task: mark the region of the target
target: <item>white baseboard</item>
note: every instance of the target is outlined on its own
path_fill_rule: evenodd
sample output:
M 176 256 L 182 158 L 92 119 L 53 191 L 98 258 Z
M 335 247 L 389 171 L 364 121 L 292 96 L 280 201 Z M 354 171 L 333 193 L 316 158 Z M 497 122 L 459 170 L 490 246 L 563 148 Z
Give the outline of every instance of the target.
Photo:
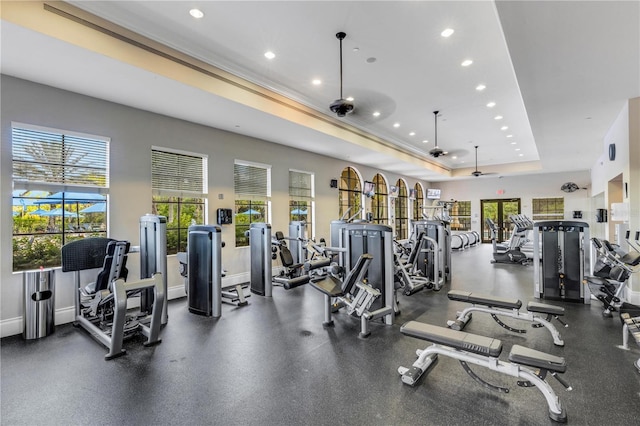
M 23 331 L 23 317 L 16 317 L 0 321 L 0 338 L 21 334 Z M 75 321 L 75 306 L 56 309 L 54 321 L 57 326 Z M 222 281 L 223 287 L 250 282 L 250 273 L 244 273 L 225 276 Z M 168 300 L 171 300 L 186 297 L 186 293 L 184 287 L 184 283 L 179 285 L 170 287 L 167 290 Z M 139 299 L 138 298 L 131 300 L 132 303 L 127 307 L 135 307 L 139 305 Z

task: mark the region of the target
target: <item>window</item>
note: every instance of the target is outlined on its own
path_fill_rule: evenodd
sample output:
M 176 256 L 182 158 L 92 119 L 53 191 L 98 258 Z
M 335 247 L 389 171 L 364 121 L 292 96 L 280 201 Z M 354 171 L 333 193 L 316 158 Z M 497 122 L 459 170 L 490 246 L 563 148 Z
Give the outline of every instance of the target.
M 106 217 L 108 184 L 108 155 L 109 139 L 97 136 L 86 135 L 12 122 L 12 180 L 14 189 L 12 195 L 13 228 L 12 235 L 13 270 L 18 271 L 44 267 L 56 267 L 61 265 L 60 253 L 63 244 L 86 236 L 106 236 L 107 228 Z
M 414 209 L 414 220 L 422 220 L 423 218 L 424 194 L 424 192 L 421 183 L 416 183 L 414 187 L 415 192 Z
M 376 174 L 373 179 L 376 188 L 375 193 L 372 199 L 372 206 L 373 222 L 380 224 L 388 224 L 388 192 L 385 178 L 380 174 Z
M 471 201 L 456 201 L 452 206 L 449 213 L 451 218 L 451 229 L 461 231 L 471 231 Z
M 248 246 L 249 242 L 245 232 L 249 230 L 251 223 L 260 222 L 269 223 L 269 208 L 271 192 L 271 166 L 245 162 L 236 160 L 234 166 L 235 213 L 235 247 L 241 247 Z
M 407 208 L 408 200 L 407 187 L 403 179 L 398 179 L 396 185 L 399 189 L 397 198 L 395 201 L 395 224 L 396 238 L 401 239 L 406 239 L 408 236 L 408 206 Z
M 207 188 L 206 182 L 207 170 L 207 156 L 164 148 L 152 147 L 152 186 L 153 194 L 152 213 L 167 217 L 167 254 L 175 254 L 180 251 L 186 251 L 188 228 L 191 224 L 205 224 Z
M 362 187 L 361 180 L 356 170 L 350 167 L 347 167 L 342 171 L 339 188 L 339 217 L 341 217 L 349 210 L 348 216 L 352 216 L 361 209 L 362 201 Z
M 314 175 L 310 173 L 292 170 L 289 173 L 290 221 L 304 221 L 307 225 L 307 235 L 313 236 L 313 221 L 314 185 Z
M 532 201 L 532 207 L 533 221 L 548 220 L 564 220 L 564 200 L 562 196 L 557 198 L 534 198 Z

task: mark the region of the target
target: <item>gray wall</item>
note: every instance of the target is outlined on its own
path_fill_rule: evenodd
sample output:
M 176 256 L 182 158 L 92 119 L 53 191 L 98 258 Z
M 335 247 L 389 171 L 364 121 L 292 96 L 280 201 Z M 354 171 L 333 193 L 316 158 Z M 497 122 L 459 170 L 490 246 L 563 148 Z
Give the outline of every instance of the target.
M 151 211 L 151 147 L 155 145 L 209 155 L 209 184 L 208 223 L 215 223 L 215 209 L 234 207 L 233 172 L 234 159 L 270 164 L 272 168 L 272 198 L 273 230 L 288 231 L 288 170 L 292 168 L 314 173 L 316 185 L 316 236 L 329 238 L 329 222 L 338 216 L 338 191 L 329 187 L 330 179 L 339 178 L 341 171 L 348 166 L 356 167 L 364 179 L 370 180 L 378 171 L 371 168 L 196 124 L 136 109 L 3 75 L 1 79 L 1 124 L 0 189 L 2 197 L 0 236 L 0 321 L 2 336 L 15 334 L 22 314 L 22 275 L 12 272 L 11 250 L 12 219 L 10 210 L 11 178 L 11 122 L 19 122 L 101 136 L 110 137 L 109 237 L 130 240 L 133 246 L 138 244 L 139 217 Z M 223 252 L 223 263 L 230 276 L 241 276 L 249 270 L 249 254 L 247 248 L 235 248 L 233 226 L 224 226 L 223 239 L 228 243 Z M 74 285 L 72 274 L 56 271 L 56 295 L 57 323 L 70 321 L 73 303 Z M 168 266 L 168 282 L 170 287 L 180 288 L 182 284 L 175 257 L 170 255 Z M 389 184 L 395 184 L 398 178 L 403 177 L 410 188 L 416 183 L 416 179 L 384 172 Z M 130 277 L 139 277 L 138 260 L 133 254 L 130 260 Z M 82 280 L 88 282 L 92 274 L 83 274 Z

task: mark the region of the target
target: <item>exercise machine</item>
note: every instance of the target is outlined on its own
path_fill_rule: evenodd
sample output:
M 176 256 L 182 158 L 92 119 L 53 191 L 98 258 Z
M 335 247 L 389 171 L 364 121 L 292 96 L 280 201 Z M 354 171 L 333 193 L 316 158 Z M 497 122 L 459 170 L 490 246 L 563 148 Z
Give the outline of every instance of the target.
M 128 275 L 126 264 L 130 243 L 126 241 L 119 241 L 108 238 L 85 238 L 65 244 L 61 250 L 63 272 L 75 272 L 76 289 L 75 306 L 75 324 L 85 329 L 99 342 L 109 349 L 105 359 L 109 360 L 125 354 L 123 347 L 123 340 L 138 332 L 146 337 L 145 346 L 150 346 L 161 342 L 159 336 L 164 305 L 166 299 L 162 273 L 155 273 L 153 277 L 133 282 L 125 282 Z M 153 296 L 152 301 L 145 307 L 136 311 L 128 311 L 127 306 L 128 298 L 137 296 L 143 291 L 151 291 Z M 94 282 L 82 286 L 80 271 L 101 268 Z
M 523 265 L 527 264 L 530 260 L 527 258 L 526 254 L 521 251 L 521 246 L 524 242 L 524 240 L 516 235 L 520 232 L 516 226 L 512 232 L 512 236 L 507 244 L 497 242 L 498 229 L 494 222 L 488 217 L 486 221 L 491 233 L 491 238 L 493 249 L 493 258 L 491 263 L 519 263 Z
M 444 275 L 438 271 L 433 271 L 433 280 L 423 274 L 421 270 L 417 267 L 417 261 L 419 253 L 432 253 L 432 259 L 431 268 L 438 268 L 440 264 L 439 258 L 441 251 L 438 246 L 437 241 L 421 233 L 417 238 L 415 243 L 412 247 L 408 257 L 406 261 L 396 252 L 394 256 L 395 278 L 399 288 L 402 289 L 404 294 L 408 296 L 424 289 L 432 289 L 438 292 L 444 284 Z
M 342 230 L 341 242 L 345 260 L 344 271 L 351 271 L 363 254 L 371 255 L 372 259 L 365 276 L 367 284 L 380 292 L 380 297 L 375 300 L 371 308 L 380 314 L 381 321 L 388 325 L 392 325 L 394 313 L 399 313 L 396 300 L 394 278 L 394 266 L 393 233 L 392 228 L 386 225 L 363 223 L 349 223 Z
M 452 277 L 451 258 L 451 233 L 448 221 L 436 219 L 430 220 L 415 220 L 411 222 L 412 228 L 412 242 L 419 245 L 418 237 L 422 234 L 437 243 L 418 252 L 417 265 L 424 276 L 434 283 L 438 282 L 441 278 L 446 282 L 450 282 Z M 436 255 L 434 250 L 439 250 L 437 257 Z M 435 257 L 438 259 L 436 265 Z
M 250 291 L 255 294 L 267 297 L 272 297 L 272 262 L 274 253 L 272 249 L 272 242 L 271 225 L 266 223 L 251 223 L 249 231 L 250 255 L 251 260 L 250 275 Z
M 166 217 L 152 214 L 146 214 L 140 218 L 140 279 L 150 278 L 156 273 L 161 273 L 163 284 L 165 299 L 163 304 L 162 321 L 162 325 L 166 325 L 168 321 L 168 305 L 167 301 L 168 293 L 167 276 L 166 231 L 167 221 Z M 147 290 L 141 292 L 140 302 L 142 310 L 151 311 L 151 306 L 153 303 L 153 290 Z
M 534 272 L 534 297 L 539 298 L 577 302 L 590 304 L 590 294 L 589 287 L 583 283 L 585 272 L 590 270 L 589 250 L 584 248 L 589 240 L 589 226 L 586 222 L 570 221 L 540 221 L 534 223 L 533 241 L 534 256 L 533 260 Z
M 400 328 L 402 334 L 433 343 L 425 349 L 416 351 L 418 358 L 413 364 L 411 368 L 399 367 L 398 372 L 402 377 L 402 382 L 413 386 L 426 373 L 435 366 L 439 355 L 457 359 L 468 374 L 485 388 L 507 394 L 509 389 L 491 384 L 482 379 L 471 370 L 469 364 L 485 367 L 495 372 L 519 378 L 518 385 L 522 387 L 535 387 L 541 392 L 547 402 L 550 419 L 564 424 L 567 420 L 566 410 L 561 405 L 559 398 L 546 379 L 548 372 L 568 390 L 573 389 L 557 375 L 566 372 L 566 362 L 564 358 L 516 345 L 512 346 L 507 362 L 499 359 L 503 346 L 500 340 L 414 321 L 409 321 Z
M 558 317 L 564 315 L 564 308 L 557 306 L 533 302 L 529 302 L 526 308 L 526 312 L 521 312 L 522 302 L 517 299 L 502 298 L 465 291 L 451 290 L 448 294 L 448 299 L 473 304 L 457 314 L 456 320 L 446 322 L 449 328 L 460 331 L 468 324 L 472 317 L 472 312 L 488 313 L 500 326 L 512 332 L 519 333 L 526 333 L 526 330 L 514 328 L 502 322 L 498 317 L 503 316 L 524 321 L 533 322 L 532 327 L 536 328 L 545 327 L 551 334 L 555 345 L 564 347 L 564 342 L 555 326 L 550 322 L 554 318 L 565 327 L 569 326 Z M 539 314 L 547 315 L 545 319 Z
M 221 261 L 221 255 L 224 244 L 221 239 L 221 227 L 216 225 L 191 225 L 188 230 L 186 255 L 180 256 L 181 268 L 181 273 L 185 278 L 185 288 L 187 292 L 189 312 L 200 315 L 218 318 L 222 315 L 222 302 L 243 306 L 248 304 L 246 298 L 250 296 L 245 294 L 241 284 L 222 286 L 222 278 L 224 274 Z
M 379 290 L 366 283 L 364 277 L 367 272 L 373 258 L 370 254 L 362 254 L 353 267 L 343 280 L 332 274 L 311 281 L 311 286 L 324 294 L 324 318 L 323 327 L 331 327 L 335 324 L 332 319 L 332 312 L 344 308 L 348 315 L 353 315 L 359 317 L 361 321 L 361 329 L 359 337 L 364 338 L 370 336 L 369 321 L 388 315 L 390 309 L 386 307 L 372 311 L 371 308 L 374 303 L 382 294 Z
M 612 317 L 612 312 L 618 310 L 624 301 L 625 295 L 626 282 L 640 264 L 640 252 L 623 252 L 619 249 L 614 248 L 607 240 L 601 240 L 595 237 L 590 239 L 595 252 L 592 252 L 596 260 L 592 269 L 592 275 L 585 278 L 591 292 L 595 297 L 603 303 L 604 307 L 603 316 L 608 317 Z

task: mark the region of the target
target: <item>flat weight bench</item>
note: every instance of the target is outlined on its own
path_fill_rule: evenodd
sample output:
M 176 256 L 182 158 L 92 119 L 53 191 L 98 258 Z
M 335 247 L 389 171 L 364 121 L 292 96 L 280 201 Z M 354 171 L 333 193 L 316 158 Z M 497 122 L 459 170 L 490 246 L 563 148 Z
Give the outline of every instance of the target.
M 555 318 L 559 322 L 565 327 L 569 326 L 558 317 L 564 315 L 564 308 L 559 306 L 545 304 L 534 302 L 529 302 L 527 306 L 527 312 L 521 312 L 522 301 L 515 299 L 502 298 L 465 291 L 451 290 L 448 294 L 449 300 L 459 301 L 473 304 L 473 306 L 469 307 L 458 313 L 456 320 L 447 322 L 449 328 L 456 330 L 462 330 L 471 319 L 473 311 L 489 313 L 494 320 L 502 327 L 510 331 L 518 333 L 526 333 L 526 330 L 511 327 L 500 320 L 497 316 L 505 316 L 526 321 L 533 322 L 532 327 L 536 328 L 545 327 L 551 334 L 555 345 L 560 346 L 564 346 L 564 342 L 555 326 L 550 321 Z M 544 318 L 537 314 L 546 314 L 546 318 Z
M 619 315 L 623 323 L 623 345 L 619 346 L 622 349 L 626 350 L 630 350 L 628 342 L 629 340 L 629 334 L 633 337 L 637 344 L 640 345 L 640 317 L 633 317 L 628 313 L 623 313 Z M 640 358 L 633 364 L 640 373 Z
M 485 367 L 491 370 L 522 379 L 516 383 L 523 387 L 537 387 L 548 403 L 550 419 L 564 424 L 567 420 L 566 412 L 562 406 L 557 395 L 546 380 L 547 371 L 554 377 L 569 391 L 571 387 L 556 374 L 566 372 L 566 363 L 564 358 L 516 345 L 512 347 L 507 362 L 498 359 L 503 347 L 500 340 L 410 320 L 399 329 L 405 335 L 434 343 L 425 349 L 416 351 L 418 358 L 413 364 L 411 368 L 399 367 L 398 371 L 402 378 L 402 382 L 412 386 L 436 364 L 439 355 L 457 359 L 469 375 L 484 387 L 507 394 L 510 389 L 496 386 L 486 382 L 475 374 L 468 365 L 469 363 Z

